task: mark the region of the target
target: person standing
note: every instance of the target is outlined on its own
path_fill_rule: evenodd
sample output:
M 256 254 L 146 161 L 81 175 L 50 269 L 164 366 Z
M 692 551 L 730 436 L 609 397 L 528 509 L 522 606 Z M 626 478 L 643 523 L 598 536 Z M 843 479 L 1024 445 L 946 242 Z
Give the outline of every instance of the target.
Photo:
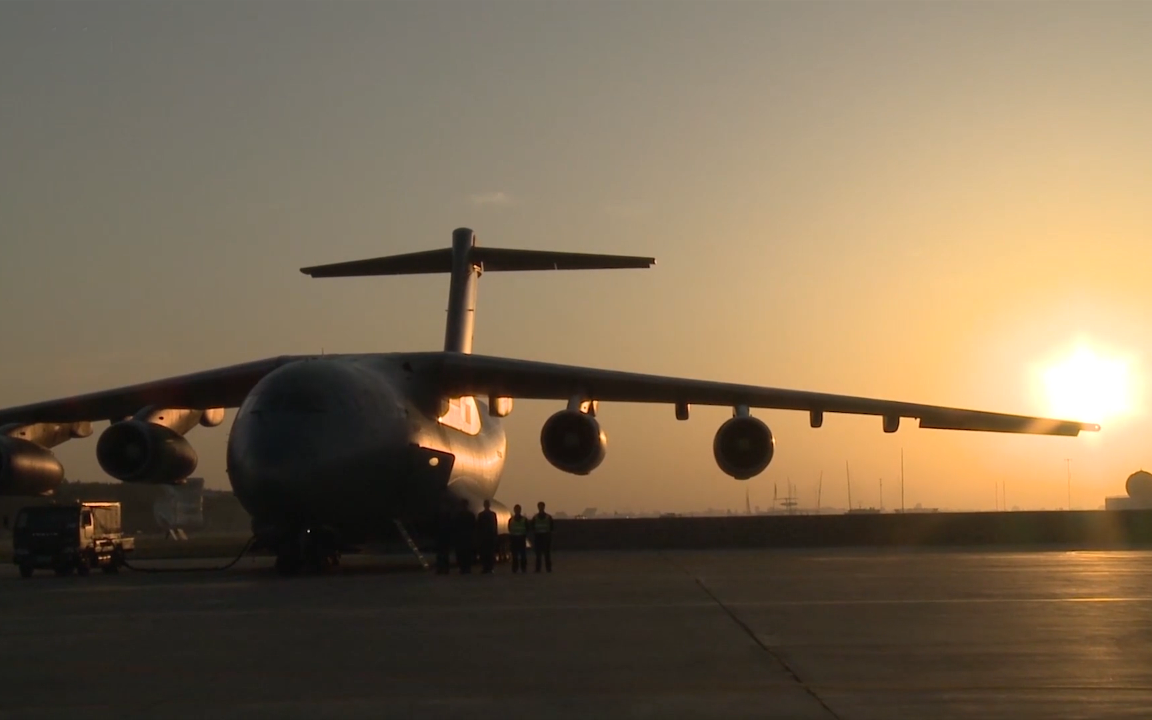
M 541 570 L 542 560 L 548 573 L 552 573 L 551 547 L 553 528 L 553 517 L 545 512 L 545 503 L 541 501 L 538 505 L 538 512 L 533 518 L 534 545 L 535 555 L 535 570 L 538 574 Z
M 459 511 L 455 514 L 454 531 L 454 541 L 457 561 L 461 574 L 470 574 L 472 565 L 475 559 L 475 548 L 476 516 L 470 511 L 468 500 L 462 500 Z
M 522 513 L 521 505 L 516 504 L 512 515 L 507 522 L 507 527 L 509 534 L 512 565 L 512 572 L 527 572 L 527 557 L 526 548 L 528 529 L 528 520 Z
M 451 555 L 454 538 L 454 528 L 455 520 L 450 503 L 443 502 L 437 515 L 436 532 L 436 574 L 446 574 L 450 573 Z
M 483 501 L 484 510 L 477 516 L 477 546 L 482 565 L 482 574 L 491 574 L 495 563 L 496 548 L 498 536 L 498 523 L 496 513 L 491 510 L 491 503 L 487 499 Z

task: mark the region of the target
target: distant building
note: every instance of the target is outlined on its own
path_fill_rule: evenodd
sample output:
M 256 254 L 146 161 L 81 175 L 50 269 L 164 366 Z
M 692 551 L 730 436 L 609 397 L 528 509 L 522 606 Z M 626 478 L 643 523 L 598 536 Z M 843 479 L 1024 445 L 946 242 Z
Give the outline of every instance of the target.
M 1105 510 L 1152 509 L 1152 474 L 1141 469 L 1128 477 L 1125 487 L 1128 496 L 1105 497 Z
M 939 508 L 934 507 L 926 508 L 922 507 L 921 503 L 917 503 L 913 508 L 893 510 L 894 513 L 902 514 L 923 513 L 935 513 L 939 512 Z M 1018 508 L 1014 508 L 1014 510 L 1018 510 Z

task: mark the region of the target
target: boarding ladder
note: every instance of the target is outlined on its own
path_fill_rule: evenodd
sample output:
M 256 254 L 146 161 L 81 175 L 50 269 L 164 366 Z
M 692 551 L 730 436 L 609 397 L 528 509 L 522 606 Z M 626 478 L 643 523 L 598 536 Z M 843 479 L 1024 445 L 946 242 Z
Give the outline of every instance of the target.
M 399 533 L 425 570 L 431 569 L 429 564 L 408 532 L 400 519 L 394 519 L 394 523 Z

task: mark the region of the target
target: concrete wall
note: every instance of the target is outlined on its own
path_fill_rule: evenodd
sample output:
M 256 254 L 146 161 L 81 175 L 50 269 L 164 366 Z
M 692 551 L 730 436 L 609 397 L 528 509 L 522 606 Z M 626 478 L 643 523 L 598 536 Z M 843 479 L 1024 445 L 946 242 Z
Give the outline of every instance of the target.
M 734 516 L 718 518 L 668 518 L 557 520 L 554 548 L 576 550 L 657 549 L 853 547 L 868 546 L 1063 545 L 1090 548 L 1112 548 L 1152 546 L 1152 511 L 1146 510 L 1110 512 L 1086 511 L 950 513 L 798 516 Z

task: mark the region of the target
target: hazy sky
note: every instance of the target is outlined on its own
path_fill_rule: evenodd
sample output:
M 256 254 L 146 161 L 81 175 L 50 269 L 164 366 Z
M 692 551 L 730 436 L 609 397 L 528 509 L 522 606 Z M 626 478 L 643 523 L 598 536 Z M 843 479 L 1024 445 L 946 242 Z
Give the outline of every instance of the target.
M 446 276 L 310 281 L 301 266 L 444 246 L 455 226 L 473 227 L 485 245 L 656 255 L 654 270 L 485 276 L 481 281 L 475 350 L 480 353 L 1014 412 L 1061 415 L 1041 382 L 1044 372 L 1082 347 L 1128 366 L 1127 413 L 1101 418 L 1103 433 L 1074 439 L 904 429 L 886 436 L 878 419 L 831 416 L 815 431 L 802 413 L 760 412 L 778 436 L 776 460 L 750 487 L 754 504 L 765 506 L 790 477 L 809 506 L 823 471 L 823 504 L 845 506 L 844 461 L 851 463 L 854 502 L 867 505 L 898 504 L 899 450 L 905 450 L 907 504 L 992 509 L 997 481 L 1006 481 L 1008 505 L 1052 508 L 1066 505 L 1066 458 L 1072 458 L 1074 506 L 1096 507 L 1141 465 L 1152 467 L 1146 380 L 1152 370 L 1152 3 L 396 2 L 12 2 L 0 3 L 0 307 L 4 310 L 0 405 L 19 404 L 286 353 L 424 350 L 442 346 Z M 609 457 L 596 473 L 583 479 L 552 470 L 539 452 L 539 428 L 556 403 L 521 402 L 509 422 L 510 452 L 501 499 L 569 510 L 743 507 L 745 485 L 722 475 L 711 458 L 712 435 L 729 410 L 697 408 L 690 423 L 675 422 L 671 406 L 603 405 Z M 209 485 L 223 488 L 226 427 L 191 432 Z M 97 478 L 94 437 L 59 448 L 71 478 Z

